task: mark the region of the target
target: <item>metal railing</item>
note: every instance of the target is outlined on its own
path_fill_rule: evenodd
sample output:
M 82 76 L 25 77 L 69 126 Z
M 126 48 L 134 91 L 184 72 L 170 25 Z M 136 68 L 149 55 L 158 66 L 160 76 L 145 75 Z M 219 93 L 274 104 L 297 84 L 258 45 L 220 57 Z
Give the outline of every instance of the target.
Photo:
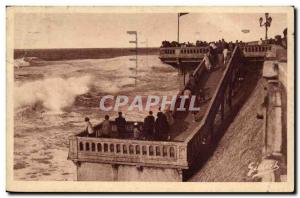
M 193 75 L 195 79 L 201 78 L 200 77 L 203 73 L 205 69 L 205 60 L 203 59 L 199 64 L 195 70 L 194 69 Z
M 224 101 L 226 100 L 226 95 L 227 91 L 231 96 L 231 85 L 233 76 L 235 76 L 235 72 L 237 72 L 238 65 L 240 64 L 239 59 L 240 61 L 240 51 L 238 47 L 235 47 L 232 55 L 229 61 L 226 66 L 226 68 L 214 94 L 211 100 L 203 118 L 199 126 L 195 128 L 195 130 L 189 135 L 185 141 L 187 145 L 188 160 L 187 160 L 189 165 L 196 161 L 201 151 L 201 147 L 213 138 L 213 125 L 216 117 L 220 109 L 220 106 L 224 105 Z

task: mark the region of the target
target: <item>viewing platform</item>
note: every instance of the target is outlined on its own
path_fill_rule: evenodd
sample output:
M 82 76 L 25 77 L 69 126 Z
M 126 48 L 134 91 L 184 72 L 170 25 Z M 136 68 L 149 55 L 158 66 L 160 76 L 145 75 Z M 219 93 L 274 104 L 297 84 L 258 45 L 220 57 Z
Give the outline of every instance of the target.
M 245 73 L 246 65 L 243 64 L 244 60 L 252 57 L 257 58 L 262 57 L 264 60 L 268 53 L 276 52 L 277 48 L 270 45 L 262 46 L 257 46 L 253 45 L 242 48 L 235 47 L 230 58 L 225 64 L 219 63 L 210 71 L 207 70 L 203 59 L 192 74 L 196 81 L 193 94 L 198 95 L 200 88 L 207 90 L 207 99 L 200 104 L 200 111 L 195 115 L 191 112 L 173 112 L 175 120 L 174 125 L 171 126 L 168 132 L 170 139 L 166 140 L 157 140 L 133 139 L 133 122 L 127 122 L 126 129 L 126 133 L 121 136 L 117 133 L 117 129 L 114 122 L 111 122 L 113 134 L 111 138 L 95 137 L 87 137 L 87 133 L 83 132 L 69 138 L 70 142 L 69 159 L 73 161 L 77 167 L 77 180 L 83 181 L 84 180 L 91 181 L 95 180 L 104 181 L 183 181 L 185 178 L 185 174 L 196 167 L 202 158 L 207 157 L 211 150 L 211 146 L 215 144 L 221 135 L 218 131 L 230 123 L 230 121 L 238 111 L 242 103 L 246 96 L 242 90 L 247 88 L 246 84 L 250 83 L 258 77 L 256 73 Z M 94 127 L 96 135 L 101 133 L 101 124 Z M 141 132 L 143 130 L 143 123 L 139 121 L 138 126 Z M 179 94 L 183 94 L 184 88 Z
M 202 60 L 203 59 L 205 54 L 209 52 L 209 47 L 161 47 L 159 53 L 159 58 L 165 63 L 170 64 L 175 66 L 191 64 L 192 65 L 199 64 Z M 245 56 L 248 60 L 255 61 L 263 61 L 265 57 L 267 52 L 273 51 L 276 46 L 277 45 L 271 44 L 264 44 L 260 45 L 254 44 L 249 45 L 243 44 L 245 45 L 238 45 L 242 52 L 243 52 L 244 58 Z

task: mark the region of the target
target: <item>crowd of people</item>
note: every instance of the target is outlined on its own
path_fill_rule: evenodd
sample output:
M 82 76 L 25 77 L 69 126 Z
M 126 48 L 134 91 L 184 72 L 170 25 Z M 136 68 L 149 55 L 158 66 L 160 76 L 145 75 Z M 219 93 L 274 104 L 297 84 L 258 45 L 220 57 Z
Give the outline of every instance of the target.
M 219 40 L 210 42 L 198 40 L 194 43 L 187 42 L 179 43 L 176 41 L 162 41 L 161 47 L 208 47 L 213 44 L 217 46 L 219 48 L 223 48 L 221 47 L 225 45 L 224 44 L 231 46 L 238 45 L 241 47 L 243 47 L 247 45 L 256 44 L 271 44 L 280 45 L 286 48 L 287 46 L 287 29 L 286 27 L 283 31 L 283 38 L 281 35 L 277 35 L 273 38 L 269 38 L 268 40 L 263 40 L 261 37 L 260 40 L 257 42 L 245 42 L 237 40 L 235 42 L 229 41 L 231 42 L 225 42 L 224 39 Z
M 246 42 L 236 40 L 235 43 L 231 41 L 229 42 L 225 42 L 224 38 L 223 40 L 222 38 L 221 40 L 209 42 L 205 41 L 197 40 L 194 45 L 194 43 L 187 42 L 179 43 L 175 41 L 162 41 L 161 47 L 208 47 L 212 44 L 216 45 L 216 46 L 220 47 L 226 43 L 227 45 L 232 45 L 237 44 L 241 46 L 243 46 L 247 44 L 248 43 L 244 43 Z
M 285 48 L 286 50 L 287 48 L 287 29 L 286 27 L 283 31 L 283 38 L 281 35 L 277 35 L 273 38 L 271 38 L 266 41 L 267 40 L 263 41 L 262 38 L 260 39 L 259 44 L 272 44 L 279 45 Z
M 123 112 L 118 112 L 118 117 L 116 118 L 114 123 L 117 129 L 117 137 L 122 138 L 128 137 L 128 132 L 131 135 L 129 136 L 135 139 L 148 140 L 169 140 L 170 138 L 168 131 L 169 131 L 170 126 L 174 123 L 174 119 L 172 114 L 167 108 L 165 112 L 161 111 L 160 107 L 156 118 L 154 116 L 152 111 L 149 111 L 149 113 L 144 119 L 143 126 L 139 127 L 138 121 L 133 124 L 133 130 L 129 132 L 126 128 L 127 122 L 122 113 Z M 101 133 L 96 134 L 96 133 L 88 117 L 85 118 L 86 126 L 85 131 L 88 137 L 98 137 L 111 138 L 113 135 L 112 127 L 112 123 L 109 116 L 105 114 L 104 120 L 101 125 Z
M 227 42 L 223 39 L 217 41 L 209 42 L 197 40 L 195 44 L 189 42 L 187 43 L 179 43 L 175 41 L 170 42 L 168 41 L 163 41 L 161 47 L 207 47 L 209 52 L 205 54 L 204 59 L 207 70 L 211 70 L 214 65 L 216 65 L 215 61 L 218 60 L 217 56 L 222 54 L 223 58 L 223 62 L 225 66 L 227 61 L 228 61 L 235 46 L 244 47 L 248 45 L 259 45 L 270 44 L 279 45 L 287 49 L 287 29 L 286 27 L 283 31 L 283 37 L 280 36 L 282 35 L 277 35 L 273 38 L 270 38 L 264 41 L 261 37 L 259 41 L 249 42 L 245 42 L 237 40 L 235 42 L 229 41 L 231 42 Z

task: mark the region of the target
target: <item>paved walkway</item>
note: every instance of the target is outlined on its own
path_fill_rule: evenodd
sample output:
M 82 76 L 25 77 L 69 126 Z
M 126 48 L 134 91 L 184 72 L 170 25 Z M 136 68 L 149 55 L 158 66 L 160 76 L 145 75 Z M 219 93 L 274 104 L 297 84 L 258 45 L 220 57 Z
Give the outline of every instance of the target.
M 171 126 L 170 131 L 171 139 L 174 141 L 184 141 L 188 136 L 200 123 L 207 109 L 207 107 L 215 91 L 224 71 L 224 67 L 216 67 L 211 73 L 207 72 L 207 76 L 208 78 L 203 82 L 199 82 L 198 88 L 202 87 L 206 90 L 206 97 L 208 98 L 206 101 L 201 103 L 200 110 L 196 116 L 197 120 L 198 121 L 194 121 L 194 115 L 190 112 L 187 113 L 183 112 L 176 117 L 175 121 L 175 125 Z

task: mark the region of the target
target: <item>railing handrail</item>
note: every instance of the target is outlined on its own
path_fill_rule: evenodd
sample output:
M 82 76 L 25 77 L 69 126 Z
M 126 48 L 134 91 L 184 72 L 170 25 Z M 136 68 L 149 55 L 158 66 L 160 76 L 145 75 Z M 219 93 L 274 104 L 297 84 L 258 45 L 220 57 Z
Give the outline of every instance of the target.
M 257 44 L 253 45 L 245 45 L 241 47 L 251 47 L 264 46 L 272 46 L 272 44 Z
M 206 125 L 210 116 L 213 111 L 211 111 L 216 104 L 217 100 L 216 100 L 218 96 L 220 91 L 224 91 L 223 90 L 219 90 L 223 87 L 222 85 L 227 82 L 225 82 L 231 68 L 232 62 L 237 51 L 238 47 L 239 46 L 236 46 L 233 51 L 232 55 L 229 61 L 226 66 L 225 70 L 219 83 L 217 86 L 216 90 L 208 106 L 203 118 L 200 123 L 186 139 L 185 141 L 184 141 L 187 145 L 190 141 L 199 130 Z
M 186 47 L 183 46 L 181 47 L 160 47 L 160 49 L 186 49 L 186 48 L 190 49 L 194 48 L 199 49 L 201 48 L 206 49 L 210 47 L 208 46 L 184 46 Z
M 241 47 L 239 48 L 252 47 L 256 47 L 260 46 L 264 47 L 268 46 L 266 47 L 272 46 L 276 46 L 276 44 L 254 44 L 242 45 L 238 44 L 237 46 Z M 160 49 L 178 49 L 193 48 L 209 48 L 209 46 L 191 46 L 179 47 L 175 46 L 177 47 L 160 47 Z
M 180 145 L 182 146 L 186 144 L 182 141 L 165 141 L 161 140 L 157 141 L 153 140 L 148 140 L 134 139 L 130 139 L 130 143 L 135 144 L 141 143 L 142 144 L 153 144 L 170 145 Z M 73 135 L 69 137 L 75 137 L 79 139 L 83 139 L 89 141 L 87 140 L 111 142 L 128 143 L 128 139 L 112 138 L 96 137 L 98 138 L 93 137 L 89 137 Z
M 204 66 L 205 68 L 205 63 L 204 65 L 205 61 L 203 58 L 202 60 L 194 71 L 193 74 L 194 77 L 197 73 L 203 69 Z

